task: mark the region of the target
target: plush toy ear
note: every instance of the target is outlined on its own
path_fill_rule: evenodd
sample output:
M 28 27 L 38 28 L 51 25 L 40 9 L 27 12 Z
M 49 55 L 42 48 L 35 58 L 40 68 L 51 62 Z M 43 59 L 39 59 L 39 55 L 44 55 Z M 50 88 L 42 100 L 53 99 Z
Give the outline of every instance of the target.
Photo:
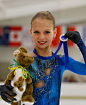
M 19 50 L 15 50 L 13 53 L 13 57 L 14 55 L 15 57 L 21 52 Z
M 24 78 L 20 77 L 19 76 L 19 81 L 20 81 L 24 82 Z
M 18 49 L 21 53 L 22 52 L 27 53 L 28 52 L 26 48 L 22 46 Z
M 27 53 L 28 52 L 26 48 L 22 46 L 21 47 L 13 52 L 13 56 L 15 56 L 15 57 L 21 52 Z
M 22 82 L 24 82 L 24 78 L 23 77 Z
M 22 77 L 19 77 L 19 81 L 23 80 L 22 79 Z

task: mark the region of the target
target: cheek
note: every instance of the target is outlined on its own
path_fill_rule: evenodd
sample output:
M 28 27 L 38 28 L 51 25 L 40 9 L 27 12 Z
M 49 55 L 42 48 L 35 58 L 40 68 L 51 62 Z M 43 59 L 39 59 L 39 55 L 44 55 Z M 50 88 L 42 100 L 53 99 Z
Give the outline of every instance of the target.
M 53 33 L 50 37 L 51 42 L 53 39 Z
M 53 41 L 53 36 L 52 36 L 48 37 L 49 44 L 50 43 Z
M 33 42 L 36 42 L 37 41 L 37 37 L 35 36 L 33 36 Z
M 52 36 L 51 41 L 52 42 L 54 38 Z

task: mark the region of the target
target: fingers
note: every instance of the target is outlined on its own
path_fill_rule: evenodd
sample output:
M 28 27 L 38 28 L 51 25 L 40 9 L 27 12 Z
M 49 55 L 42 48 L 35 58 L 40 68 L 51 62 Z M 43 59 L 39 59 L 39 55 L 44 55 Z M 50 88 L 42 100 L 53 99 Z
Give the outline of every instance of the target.
M 6 101 L 6 102 L 10 102 L 16 100 L 16 99 L 11 96 L 15 96 L 17 94 L 12 92 L 13 87 L 11 85 L 7 84 L 6 84 L 2 86 L 3 90 L 2 88 L 1 95 L 2 99 Z
M 1 95 L 2 99 L 6 101 L 7 102 L 11 102 L 15 100 L 16 100 L 16 99 L 12 97 L 7 94 L 3 93 L 1 93 Z
M 5 85 L 6 87 L 6 92 L 5 93 L 9 94 L 11 96 L 15 96 L 16 94 L 17 93 L 13 93 L 12 90 L 14 87 L 10 86 L 12 85 L 7 84 Z
M 78 31 L 75 31 L 75 33 L 80 34 Z
M 75 36 L 72 32 L 69 37 L 69 39 L 73 39 Z
M 7 91 L 5 92 L 11 96 L 16 96 L 17 94 L 12 92 L 12 91 L 7 90 Z
M 80 35 L 78 31 L 68 31 L 65 35 L 65 37 L 69 39 L 73 42 L 76 43 L 78 43 L 81 39 Z
M 10 101 L 3 95 L 1 95 L 2 99 L 7 102 L 12 102 Z
M 15 88 L 10 85 L 9 84 L 5 84 L 5 85 L 8 89 L 13 90 L 11 89 Z
M 68 31 L 65 35 L 66 38 L 69 38 L 69 36 L 72 37 L 74 37 L 74 35 L 79 35 L 80 37 L 80 33 L 77 31 Z
M 11 90 L 14 88 L 10 85 L 8 84 L 4 84 L 6 85 L 2 85 L 1 88 L 1 92 L 4 92 L 2 93 L 7 92 L 8 89 Z
M 74 35 L 74 31 L 68 31 L 65 35 L 66 38 L 70 39 L 76 37 Z

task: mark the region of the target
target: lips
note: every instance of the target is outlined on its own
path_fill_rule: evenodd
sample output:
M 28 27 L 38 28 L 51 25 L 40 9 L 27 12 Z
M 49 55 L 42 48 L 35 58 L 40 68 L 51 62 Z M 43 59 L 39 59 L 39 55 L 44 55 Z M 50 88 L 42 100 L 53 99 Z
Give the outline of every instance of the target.
M 38 43 L 42 45 L 46 43 L 48 41 L 38 41 Z

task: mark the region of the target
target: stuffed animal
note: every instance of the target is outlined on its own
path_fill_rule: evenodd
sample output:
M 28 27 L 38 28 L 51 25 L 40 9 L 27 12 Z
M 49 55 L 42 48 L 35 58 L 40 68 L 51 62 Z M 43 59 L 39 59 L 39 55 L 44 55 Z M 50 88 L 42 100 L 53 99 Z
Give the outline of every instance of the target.
M 27 55 L 27 51 L 24 47 L 20 47 L 18 50 L 18 53 L 17 53 L 13 55 L 16 56 L 16 60 L 15 60 L 17 64 L 16 67 L 9 67 L 10 69 L 14 69 L 13 71 L 9 73 L 6 80 L 5 79 L 5 84 L 9 84 L 13 86 L 14 88 L 13 87 L 13 92 L 17 94 L 18 95 L 14 96 L 17 100 L 18 101 L 13 101 L 12 100 L 11 105 L 18 105 L 18 102 L 21 101 L 21 105 L 33 105 L 35 101 L 32 95 L 33 95 L 33 87 L 31 83 L 32 83 L 32 79 L 29 73 L 26 69 L 27 68 L 31 65 L 29 64 L 32 64 L 34 60 L 34 58 L 28 54 Z
M 25 89 L 21 86 L 23 86 L 24 78 L 20 77 L 19 77 L 18 81 L 14 82 L 14 86 L 16 87 L 21 91 L 23 91 Z

